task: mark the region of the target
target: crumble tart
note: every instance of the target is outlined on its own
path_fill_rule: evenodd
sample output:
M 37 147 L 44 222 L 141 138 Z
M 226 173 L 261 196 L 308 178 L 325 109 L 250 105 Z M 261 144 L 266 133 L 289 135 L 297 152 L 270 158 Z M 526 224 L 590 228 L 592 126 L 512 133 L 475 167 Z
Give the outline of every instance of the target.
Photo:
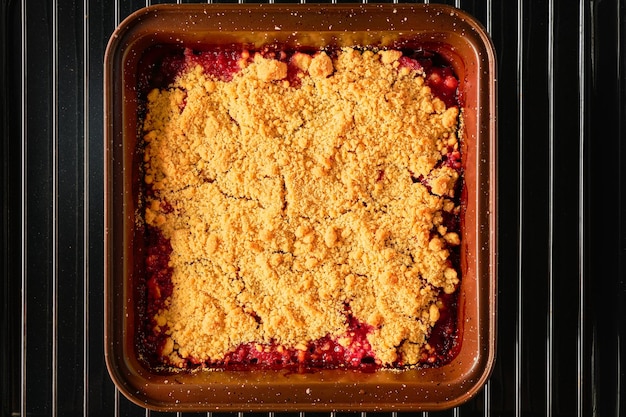
M 454 314 L 454 295 L 460 279 L 456 257 L 461 237 L 458 221 L 462 175 L 458 140 L 459 108 L 455 100 L 457 81 L 447 68 L 425 68 L 432 59 L 417 60 L 396 50 L 362 50 L 346 48 L 334 51 L 304 52 L 215 52 L 196 54 L 189 50 L 171 82 L 148 93 L 143 127 L 144 143 L 145 221 L 150 239 L 146 267 L 148 274 L 148 344 L 162 363 L 177 367 L 263 364 L 359 367 L 365 365 L 397 367 L 440 362 L 449 356 L 454 334 L 444 335 L 451 340 L 435 343 L 447 351 L 438 353 L 432 341 L 432 330 Z

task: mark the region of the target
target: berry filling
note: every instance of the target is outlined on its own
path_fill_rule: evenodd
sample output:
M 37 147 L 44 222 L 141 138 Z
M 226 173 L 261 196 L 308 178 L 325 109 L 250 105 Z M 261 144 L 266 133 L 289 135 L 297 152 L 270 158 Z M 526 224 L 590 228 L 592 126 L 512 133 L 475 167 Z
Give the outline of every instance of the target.
M 352 313 L 350 303 L 345 304 L 346 332 L 339 336 L 324 336 L 305 345 L 287 346 L 276 343 L 242 343 L 219 360 L 201 360 L 188 355 L 176 367 L 189 368 L 207 367 L 233 369 L 247 369 L 251 367 L 307 369 L 346 368 L 366 371 L 378 369 L 381 365 L 368 339 L 376 327 L 359 321 Z M 145 301 L 139 333 L 138 345 L 146 360 L 153 366 L 169 366 L 168 357 L 161 352 L 177 348 L 165 345 L 173 343 L 168 334 L 168 325 L 156 318 L 167 305 L 167 300 L 172 294 L 172 267 L 170 263 L 172 244 L 157 227 L 146 226 L 145 282 L 141 288 L 145 290 Z M 140 76 L 140 86 L 147 96 L 149 90 L 168 87 L 181 72 L 199 65 L 207 76 L 229 83 L 244 66 L 254 61 L 254 53 L 247 51 L 222 50 L 196 51 L 186 49 L 181 52 L 166 54 L 165 58 L 146 61 L 145 69 Z M 457 292 L 448 293 L 440 292 L 438 304 L 438 319 L 433 325 L 417 365 L 423 367 L 440 366 L 450 361 L 459 350 L 457 319 Z M 425 84 L 431 89 L 433 95 L 445 103 L 446 107 L 458 107 L 458 81 L 450 67 L 441 63 L 438 56 L 421 52 L 417 55 L 404 55 L 398 59 L 397 69 L 406 68 L 424 75 Z M 286 64 L 286 75 L 282 79 L 293 88 L 299 88 L 303 77 L 308 76 L 306 63 L 314 56 L 313 52 L 264 50 L 259 52 L 263 57 Z M 443 155 L 435 168 L 449 167 L 462 177 L 461 153 L 454 146 L 444 147 Z M 459 212 L 442 212 L 441 226 L 451 233 L 461 235 Z M 449 266 L 459 271 L 459 246 L 449 246 Z M 411 174 L 411 179 L 422 184 L 432 193 L 431 177 Z M 162 201 L 158 209 L 166 215 L 175 210 L 168 201 Z M 453 192 L 455 205 L 459 204 L 462 181 L 458 181 Z M 376 182 L 383 183 L 388 173 L 380 169 L 376 174 Z M 389 367 L 399 368 L 406 366 L 400 353 L 397 360 Z M 187 104 L 186 97 L 179 105 L 181 113 Z M 148 198 L 154 195 L 149 185 L 145 191 Z

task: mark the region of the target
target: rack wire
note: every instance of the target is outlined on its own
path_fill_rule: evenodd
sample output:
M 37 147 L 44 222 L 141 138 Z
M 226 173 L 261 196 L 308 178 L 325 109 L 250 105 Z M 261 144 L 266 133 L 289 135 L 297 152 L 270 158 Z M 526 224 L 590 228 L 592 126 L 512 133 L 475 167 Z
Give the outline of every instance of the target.
M 626 310 L 626 145 L 625 28 L 626 6 L 622 0 L 560 0 L 501 2 L 489 0 L 443 1 L 478 17 L 492 37 L 498 57 L 498 190 L 499 258 L 498 357 L 492 377 L 477 397 L 454 409 L 421 416 L 449 415 L 456 416 L 620 416 L 625 414 Z M 118 393 L 108 376 L 103 357 L 103 178 L 102 71 L 105 46 L 114 28 L 133 11 L 148 5 L 150 1 L 88 1 L 52 0 L 33 2 L 1 1 L 2 37 L 2 156 L 2 301 L 0 362 L 2 415 L 40 416 L 163 415 L 136 406 Z M 398 413 L 330 413 L 330 417 L 380 415 L 398 417 Z M 211 417 L 245 417 L 253 413 L 207 413 Z M 272 417 L 282 413 L 261 414 Z

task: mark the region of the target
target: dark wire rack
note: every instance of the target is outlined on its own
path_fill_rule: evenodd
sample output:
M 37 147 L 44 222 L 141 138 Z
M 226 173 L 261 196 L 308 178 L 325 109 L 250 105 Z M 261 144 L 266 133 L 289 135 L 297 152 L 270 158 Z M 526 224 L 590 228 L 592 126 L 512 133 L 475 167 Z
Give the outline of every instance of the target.
M 626 28 L 626 3 L 622 0 L 532 0 L 526 1 L 458 0 L 436 2 L 450 4 L 475 16 L 492 36 L 498 59 L 498 256 L 499 260 L 498 355 L 491 379 L 476 397 L 463 405 L 445 412 L 419 413 L 423 416 L 626 416 L 626 161 Z M 103 344 L 103 57 L 108 38 L 122 19 L 150 2 L 49 0 L 35 2 L 3 0 L 0 4 L 1 161 L 2 270 L 0 332 L 1 416 L 107 416 L 164 415 L 135 406 L 117 391 L 105 370 Z M 397 416 L 404 413 L 330 413 L 331 417 Z M 238 413 L 207 413 L 211 416 L 247 417 L 254 413 Z M 270 417 L 283 413 L 259 414 Z

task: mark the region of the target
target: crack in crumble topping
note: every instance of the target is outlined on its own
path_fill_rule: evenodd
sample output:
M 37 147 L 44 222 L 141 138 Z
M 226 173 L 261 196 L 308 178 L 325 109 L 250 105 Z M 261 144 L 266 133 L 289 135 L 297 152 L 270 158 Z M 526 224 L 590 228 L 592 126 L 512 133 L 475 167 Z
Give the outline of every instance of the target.
M 299 87 L 289 85 L 287 63 L 258 54 L 240 61 L 241 69 L 228 82 L 207 74 L 200 65 L 185 69 L 167 89 L 153 89 L 148 95 L 144 127 L 144 181 L 152 191 L 146 199 L 145 224 L 157 228 L 171 244 L 172 291 L 155 317 L 156 331 L 167 335 L 161 354 L 180 367 L 187 358 L 215 363 L 243 344 L 304 350 L 313 341 L 329 336 L 343 346 L 351 345 L 346 306 L 352 316 L 373 329 L 366 336 L 378 365 L 417 364 L 427 344 L 428 335 L 439 317 L 440 293 L 453 294 L 460 279 L 450 259 L 450 248 L 460 244 L 459 234 L 446 228 L 445 213 L 457 215 L 459 171 L 441 162 L 449 148 L 458 150 L 459 110 L 436 98 L 425 82 L 424 72 L 400 66 L 401 51 L 362 51 L 346 48 L 333 55 L 295 53 L 291 62 L 300 70 Z

